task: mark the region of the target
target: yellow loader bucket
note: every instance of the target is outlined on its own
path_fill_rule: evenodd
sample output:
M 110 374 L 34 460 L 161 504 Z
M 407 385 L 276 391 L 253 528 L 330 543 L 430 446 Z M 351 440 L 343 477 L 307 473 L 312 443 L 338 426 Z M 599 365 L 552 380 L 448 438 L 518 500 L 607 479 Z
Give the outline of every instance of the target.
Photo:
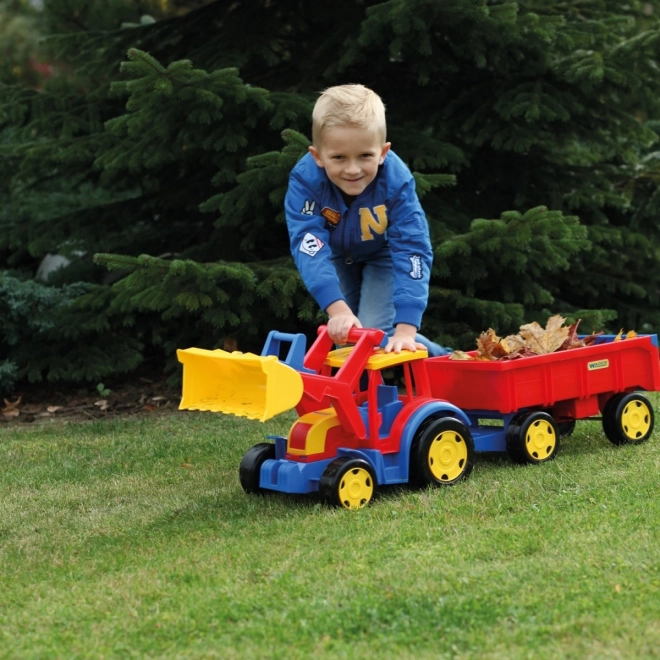
M 191 348 L 177 350 L 177 357 L 184 366 L 182 399 L 179 408 L 185 409 L 220 412 L 264 421 L 280 413 L 295 407 L 302 397 L 303 385 L 301 376 L 295 369 L 279 361 L 275 355 L 262 356 L 246 353 Z

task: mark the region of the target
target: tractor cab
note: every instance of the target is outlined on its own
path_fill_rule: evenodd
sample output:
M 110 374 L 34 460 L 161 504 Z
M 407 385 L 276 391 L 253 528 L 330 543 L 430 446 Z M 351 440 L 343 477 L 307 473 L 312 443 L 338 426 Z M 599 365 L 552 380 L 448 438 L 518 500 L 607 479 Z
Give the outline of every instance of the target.
M 430 396 L 430 387 L 426 373 L 420 361 L 428 357 L 427 350 L 419 350 L 415 352 L 406 351 L 399 353 L 384 353 L 382 349 L 378 349 L 369 356 L 364 367 L 364 371 L 359 381 L 354 396 L 360 415 L 367 430 L 367 435 L 377 444 L 378 439 L 388 438 L 392 424 L 405 405 L 420 396 Z M 332 369 L 340 369 L 351 356 L 352 346 L 331 351 L 323 364 Z M 396 372 L 402 374 L 402 378 L 393 384 L 391 379 L 385 379 L 385 372 Z

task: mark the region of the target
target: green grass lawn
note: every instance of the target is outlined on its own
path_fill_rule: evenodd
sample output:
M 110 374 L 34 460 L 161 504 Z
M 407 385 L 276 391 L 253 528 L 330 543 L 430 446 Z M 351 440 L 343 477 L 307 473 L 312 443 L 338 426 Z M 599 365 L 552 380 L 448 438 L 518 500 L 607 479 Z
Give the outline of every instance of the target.
M 5 658 L 583 658 L 660 658 L 660 446 L 657 433 L 641 446 L 612 447 L 598 422 L 580 422 L 554 462 L 522 468 L 503 458 L 479 458 L 470 479 L 452 488 L 422 491 L 399 488 L 385 490 L 369 508 L 355 512 L 325 507 L 312 497 L 248 496 L 240 488 L 237 472 L 242 454 L 267 434 L 285 434 L 294 418 L 285 414 L 265 424 L 208 413 L 187 413 L 94 422 L 14 426 L 0 429 L 0 657 Z

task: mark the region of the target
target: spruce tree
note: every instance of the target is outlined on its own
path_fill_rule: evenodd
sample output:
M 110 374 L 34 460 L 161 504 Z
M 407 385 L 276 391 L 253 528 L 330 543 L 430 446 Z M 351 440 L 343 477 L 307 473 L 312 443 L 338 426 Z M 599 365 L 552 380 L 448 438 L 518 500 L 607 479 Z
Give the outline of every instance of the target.
M 387 104 L 388 140 L 413 170 L 431 229 L 436 259 L 424 332 L 442 344 L 471 349 L 477 334 L 491 326 L 502 334 L 555 313 L 583 320 L 581 329 L 657 331 L 660 276 L 658 264 L 656 123 L 659 79 L 656 68 L 658 2 L 596 3 L 402 0 L 315 2 L 279 1 L 172 3 L 45 1 L 43 11 L 31 17 L 47 37 L 39 57 L 57 70 L 41 87 L 5 79 L 0 91 L 0 254 L 5 294 L 13 281 L 20 298 L 1 298 L 15 324 L 40 286 L 48 290 L 52 329 L 36 323 L 16 344 L 7 320 L 0 329 L 5 389 L 11 378 L 93 380 L 134 369 L 146 356 L 163 355 L 174 367 L 174 348 L 193 345 L 214 348 L 228 336 L 238 339 L 240 350 L 258 350 L 269 329 L 312 333 L 323 318 L 304 289 L 291 260 L 282 208 L 289 170 L 309 145 L 311 109 L 319 91 L 335 83 L 360 82 L 375 89 Z M 69 261 L 43 284 L 31 280 L 46 254 L 59 254 Z M 58 357 L 32 349 L 36 345 L 55 347 Z

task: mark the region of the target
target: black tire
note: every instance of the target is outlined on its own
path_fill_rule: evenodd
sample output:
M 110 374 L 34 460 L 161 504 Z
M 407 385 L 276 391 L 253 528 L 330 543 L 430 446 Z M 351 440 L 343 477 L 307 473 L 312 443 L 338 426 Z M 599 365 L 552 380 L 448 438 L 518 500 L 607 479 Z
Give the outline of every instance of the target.
M 602 424 L 603 430 L 607 438 L 616 437 L 614 429 L 615 411 L 623 395 L 624 394 L 616 394 L 608 400 L 603 409 L 602 416 Z M 619 444 L 611 440 L 609 440 L 615 444 Z
M 559 422 L 556 424 L 559 437 L 561 439 L 569 437 L 574 431 L 576 424 L 576 420 L 570 420 L 563 422 Z
M 639 444 L 647 440 L 653 432 L 654 424 L 654 409 L 646 397 L 638 393 L 616 394 L 609 399 L 603 410 L 602 423 L 605 435 L 614 445 Z
M 431 419 L 420 427 L 411 448 L 410 463 L 410 482 L 418 487 L 437 486 L 450 486 L 469 476 L 473 468 L 475 453 L 473 439 L 468 427 L 457 419 L 447 418 Z
M 270 443 L 258 443 L 250 448 L 245 454 L 242 459 L 239 468 L 239 479 L 244 492 L 262 494 L 266 491 L 260 487 L 260 469 L 265 460 L 275 458 L 275 445 Z
M 506 432 L 506 438 L 507 452 L 513 461 L 520 464 L 538 464 L 554 459 L 560 447 L 560 435 L 557 425 L 551 415 L 545 412 L 535 411 L 537 412 L 523 412 L 516 416 L 509 425 Z
M 348 457 L 339 457 L 328 464 L 319 481 L 319 494 L 322 500 L 333 506 L 339 506 L 352 510 L 363 508 L 369 504 L 376 494 L 377 484 L 373 468 L 366 460 Z

